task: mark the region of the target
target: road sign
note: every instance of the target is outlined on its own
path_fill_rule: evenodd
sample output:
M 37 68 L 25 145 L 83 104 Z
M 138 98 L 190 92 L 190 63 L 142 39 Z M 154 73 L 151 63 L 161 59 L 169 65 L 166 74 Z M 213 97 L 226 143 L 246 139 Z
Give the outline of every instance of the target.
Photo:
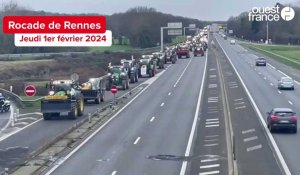
M 172 36 L 177 35 L 182 35 L 182 29 L 168 29 L 168 35 L 174 35 Z
M 170 22 L 172 23 L 168 23 L 168 28 L 182 28 L 182 22 Z
M 36 92 L 36 90 L 35 86 L 31 85 L 27 85 L 24 90 L 24 92 L 26 96 L 31 96 L 29 97 L 35 96 Z
M 189 24 L 189 28 L 196 28 L 196 24 Z
M 111 88 L 111 92 L 115 95 L 116 94 L 118 90 L 116 86 L 114 85 L 112 85 Z

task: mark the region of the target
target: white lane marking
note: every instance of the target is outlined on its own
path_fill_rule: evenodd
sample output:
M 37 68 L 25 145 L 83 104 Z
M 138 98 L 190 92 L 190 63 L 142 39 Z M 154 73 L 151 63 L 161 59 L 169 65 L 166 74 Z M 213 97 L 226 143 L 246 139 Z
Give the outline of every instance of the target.
M 262 147 L 261 143 L 260 145 L 252 146 L 254 147 L 249 147 L 247 148 L 247 152 L 253 151 L 259 149 L 263 148 Z
M 214 103 L 218 102 L 219 97 L 208 97 L 208 103 Z
M 205 144 L 202 146 L 208 147 L 220 145 L 217 143 L 213 143 L 215 144 Z
M 206 175 L 219 174 L 221 172 L 219 171 L 210 171 L 208 172 L 204 172 L 198 174 L 200 175 Z
M 16 123 L 14 124 L 16 125 L 28 125 L 28 122 L 18 122 Z
M 113 171 L 111 175 L 116 175 L 117 173 L 117 171 Z
M 192 60 L 193 59 L 190 59 L 187 65 L 179 77 L 174 85 L 175 88 L 179 82 L 186 71 Z
M 258 137 L 256 136 L 252 136 L 254 137 L 251 137 L 243 139 L 244 142 L 247 142 L 252 141 L 258 139 Z
M 268 63 L 267 64 L 267 65 L 274 69 L 277 69 L 275 67 Z
M 0 142 L 10 137 L 15 134 L 16 134 L 21 131 L 29 127 L 42 120 L 44 120 L 42 118 L 38 120 L 34 122 L 33 122 L 30 124 L 23 127 L 8 134 L 3 136 L 0 138 Z
M 291 175 L 291 173 L 282 155 L 280 150 L 279 150 L 278 146 L 275 141 L 274 138 L 268 129 L 265 121 L 258 107 L 249 91 L 244 82 L 242 78 L 234 65 L 229 57 L 227 53 L 220 44 L 219 40 L 216 37 L 216 39 L 220 46 L 233 68 L 241 82 L 248 96 L 249 97 L 251 102 L 257 113 L 265 131 L 266 132 L 268 137 L 269 137 L 270 141 L 274 148 L 274 152 L 275 151 L 282 166 L 285 174 L 287 175 Z
M 216 125 L 208 125 L 204 126 L 207 128 L 214 127 L 219 127 L 219 124 L 214 124 Z
M 171 92 L 169 92 L 168 95 L 169 97 L 171 94 Z
M 20 113 L 18 117 L 22 116 L 31 115 L 43 115 L 43 114 L 39 112 L 35 112 L 33 113 L 29 113 L 21 114 Z
M 240 99 L 234 99 L 234 101 L 240 101 L 244 99 L 242 98 L 238 98 Z
M 234 105 L 241 105 L 245 103 L 246 102 L 237 102 L 239 103 L 234 103 Z
M 235 109 L 242 109 L 247 107 L 245 106 L 241 106 L 239 107 L 235 107 Z
M 206 142 L 215 142 L 219 140 L 220 139 L 211 139 L 207 140 L 203 140 Z
M 205 159 L 200 161 L 202 163 L 215 161 L 219 161 L 218 160 L 217 158 L 213 158 L 209 159 Z
M 245 134 L 257 131 L 253 128 L 253 129 L 246 130 L 242 131 L 242 134 Z
M 209 111 L 206 113 L 210 114 L 214 113 L 218 113 L 218 111 Z
M 219 135 L 211 135 L 207 136 L 204 137 L 208 138 L 212 138 L 219 137 Z
M 280 70 L 277 70 L 278 72 L 287 77 L 292 78 Z
M 216 78 L 216 75 L 210 75 L 209 78 Z
M 217 88 L 217 84 L 209 84 L 208 87 L 209 89 L 213 88 Z
M 29 117 L 24 117 L 22 118 L 17 118 L 18 121 L 27 120 L 37 120 L 39 118 Z
M 138 86 L 136 88 L 143 85 L 148 84 L 148 86 L 147 86 L 142 90 L 132 99 L 117 112 L 101 126 L 94 132 L 89 136 L 82 142 L 73 150 L 63 159 L 59 162 L 58 162 L 44 175 L 49 175 L 53 172 L 67 160 L 80 149 L 105 127 L 114 119 L 127 107 L 145 91 L 166 71 L 164 70 L 162 71 L 154 77 L 153 77 L 142 83 Z M 40 120 L 42 120 L 41 118 Z
M 293 105 L 293 104 L 290 100 L 289 102 L 288 100 L 289 104 Z
M 213 68 L 210 68 L 209 71 L 215 71 L 217 69 Z
M 206 74 L 207 64 L 207 56 L 208 50 L 207 48 L 206 55 L 204 69 L 204 73 L 203 73 L 201 85 L 199 92 L 197 104 L 196 109 L 192 126 L 188 142 L 187 147 L 185 152 L 185 156 L 187 157 L 190 156 L 190 152 L 192 145 L 193 139 L 194 137 L 197 124 L 199 113 L 200 108 L 201 100 L 203 94 L 204 82 Z M 187 165 L 187 160 L 183 161 L 181 168 L 180 175 L 184 175 L 186 171 Z
M 134 145 L 135 145 L 140 141 L 141 137 L 139 137 L 135 140 Z
M 164 105 L 164 103 L 161 103 L 161 107 L 165 106 Z
M 271 86 L 273 86 L 273 83 L 270 83 Z
M 217 124 L 219 124 L 219 121 L 213 121 L 209 122 L 206 122 L 206 125 Z
M 150 122 L 153 122 L 155 118 L 154 115 L 150 120 Z
M 8 128 L 10 125 L 12 121 L 13 120 L 14 120 L 13 114 L 14 116 L 14 110 L 13 106 L 10 106 L 10 116 L 8 122 L 6 124 L 1 130 L 2 131 Z M 1 141 L 2 141 L 1 137 L 0 140 Z
M 215 119 L 206 119 L 206 121 L 216 121 L 220 119 L 217 118 L 213 118 Z
M 278 92 L 280 95 L 282 93 L 279 89 Z
M 294 82 L 299 85 L 300 85 L 300 83 L 298 81 L 294 80 Z
M 200 169 L 204 169 L 209 168 L 219 167 L 221 165 L 219 164 L 211 164 L 213 165 L 208 165 L 200 166 Z

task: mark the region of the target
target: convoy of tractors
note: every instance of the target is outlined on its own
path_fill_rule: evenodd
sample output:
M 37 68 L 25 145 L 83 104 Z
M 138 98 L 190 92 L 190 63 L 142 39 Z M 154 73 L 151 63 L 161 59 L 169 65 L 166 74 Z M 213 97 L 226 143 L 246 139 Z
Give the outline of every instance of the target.
M 70 80 L 51 80 L 46 86 L 48 89 L 48 94 L 41 102 L 41 111 L 45 120 L 49 120 L 53 117 L 58 117 L 62 115 L 66 115 L 71 119 L 75 119 L 79 116 L 83 115 L 85 103 L 93 103 L 98 104 L 105 100 L 105 92 L 110 91 L 112 87 L 116 87 L 121 90 L 129 89 L 129 84 L 138 82 L 140 78 L 149 78 L 154 77 L 158 70 L 156 69 L 164 69 L 166 63 L 175 64 L 177 60 L 183 57 L 189 58 L 192 56 L 203 56 L 207 48 L 207 34 L 200 32 L 195 37 L 188 36 L 186 42 L 181 43 L 171 47 L 165 47 L 163 51 L 141 56 L 141 58 L 122 59 L 118 65 L 109 65 L 107 69 L 107 74 L 101 77 L 90 78 L 87 82 L 80 84 L 78 80 L 78 75 L 72 76 Z

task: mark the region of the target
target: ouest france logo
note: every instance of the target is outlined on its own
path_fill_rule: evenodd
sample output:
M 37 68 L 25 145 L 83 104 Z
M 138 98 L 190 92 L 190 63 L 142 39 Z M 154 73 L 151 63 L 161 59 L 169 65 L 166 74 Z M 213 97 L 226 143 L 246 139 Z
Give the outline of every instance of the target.
M 279 21 L 281 18 L 286 21 L 291 21 L 295 16 L 295 12 L 293 8 L 289 7 L 283 7 L 280 11 L 280 7 L 278 5 L 274 7 L 253 7 L 249 13 L 248 15 L 249 19 L 249 21 Z

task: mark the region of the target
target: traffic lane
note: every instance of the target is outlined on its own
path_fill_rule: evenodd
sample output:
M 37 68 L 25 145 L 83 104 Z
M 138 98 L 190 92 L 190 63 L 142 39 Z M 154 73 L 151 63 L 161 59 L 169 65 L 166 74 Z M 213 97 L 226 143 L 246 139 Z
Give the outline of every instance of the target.
M 199 91 L 201 85 L 204 66 L 204 60 L 200 57 L 194 57 L 190 66 L 182 77 L 177 86 L 173 89 L 172 94 L 165 97 L 164 105 L 152 114 L 155 118 L 151 123 L 150 119 L 144 130 L 141 130 L 138 136 L 141 138 L 139 142 L 136 146 L 132 147 L 114 163 L 114 169 L 123 174 L 129 174 L 127 175 L 136 174 L 179 174 L 181 169 L 182 162 L 185 158 L 184 157 L 185 151 L 194 117 Z M 123 163 L 130 158 L 131 166 Z M 161 155 L 160 158 L 156 156 Z M 189 93 L 187 95 L 187 89 Z
M 203 97 L 201 103 L 200 115 L 198 117 L 198 123 L 196 136 L 194 140 L 194 146 L 192 152 L 194 157 L 189 164 L 190 168 L 188 170 L 186 174 L 228 174 L 228 156 L 226 140 L 227 136 L 226 133 L 223 103 L 222 102 L 223 99 L 218 66 L 216 58 L 218 58 L 216 54 L 215 49 L 211 49 L 208 56 L 207 67 L 207 71 L 206 78 L 204 86 Z
M 10 119 L 10 117 L 12 114 L 12 110 L 11 110 L 7 112 L 1 112 L 0 115 L 0 130 L 5 129 L 5 127 L 8 123 Z
M 236 53 L 232 53 L 227 47 L 226 53 L 227 52 L 233 63 L 240 74 L 250 92 L 263 116 L 266 122 L 266 112 L 270 111 L 273 107 L 289 107 L 299 113 L 299 107 L 291 106 L 288 102 L 284 100 L 280 100 L 279 94 L 275 91 L 267 84 L 262 81 L 256 74 L 251 74 L 251 71 L 249 67 L 237 57 Z M 300 168 L 296 163 L 298 159 L 294 155 L 297 151 L 300 145 L 300 134 L 292 134 L 288 132 L 283 132 L 281 133 L 273 133 L 273 136 L 292 174 L 300 174 Z M 226 47 L 224 45 L 224 50 Z
M 228 99 L 228 105 L 230 108 L 230 116 L 233 128 L 233 132 L 235 137 L 234 141 L 235 151 L 235 156 L 237 161 L 237 165 L 239 174 L 249 175 L 256 174 L 282 174 L 281 170 L 273 154 L 272 148 L 270 147 L 264 130 L 261 126 L 260 122 L 254 109 L 238 78 L 235 74 L 233 69 L 225 56 L 221 57 L 221 59 L 223 62 L 222 66 L 222 71 L 225 73 L 224 76 L 226 84 L 225 85 L 226 90 Z M 264 162 L 258 165 L 257 162 Z
M 112 172 L 114 168 L 113 167 L 122 154 L 128 150 L 128 147 L 131 147 L 137 138 L 140 137 L 137 132 L 141 131 L 151 118 L 156 109 L 161 106 L 161 102 L 173 86 L 173 85 L 177 80 L 185 65 L 187 65 L 187 61 L 182 60 L 171 67 L 156 81 L 140 96 L 126 108 L 113 120 L 72 156 L 52 174 L 87 174 L 97 174 L 102 171 L 104 175 Z M 106 161 L 99 163 L 99 159 L 108 161 Z M 90 163 L 83 164 L 83 162 L 88 162 Z M 125 162 L 128 164 L 128 158 Z M 97 145 L 96 150 L 95 145 Z
M 0 157 L 0 172 L 4 168 L 8 166 L 13 166 L 23 162 L 25 160 L 32 154 L 37 150 L 43 147 L 54 139 L 61 134 L 66 132 L 77 123 L 85 119 L 87 115 L 83 115 L 85 116 L 80 117 L 75 120 L 67 120 L 63 118 L 48 121 L 40 120 L 11 136 L 5 139 L 0 142 L 0 149 L 5 150 L 9 148 L 22 148 L 19 150 L 10 150 L 5 152 L 6 157 Z M 92 113 L 96 111 L 98 107 L 102 107 L 108 104 L 111 99 L 107 98 L 106 97 L 106 101 L 97 105 L 92 105 L 86 108 L 85 114 Z M 5 159 L 12 159 L 15 161 L 10 162 L 6 162 Z M 128 91 L 120 91 L 119 95 L 126 93 Z M 140 84 L 146 80 L 143 80 L 138 83 Z M 137 83 L 133 85 L 138 85 Z

